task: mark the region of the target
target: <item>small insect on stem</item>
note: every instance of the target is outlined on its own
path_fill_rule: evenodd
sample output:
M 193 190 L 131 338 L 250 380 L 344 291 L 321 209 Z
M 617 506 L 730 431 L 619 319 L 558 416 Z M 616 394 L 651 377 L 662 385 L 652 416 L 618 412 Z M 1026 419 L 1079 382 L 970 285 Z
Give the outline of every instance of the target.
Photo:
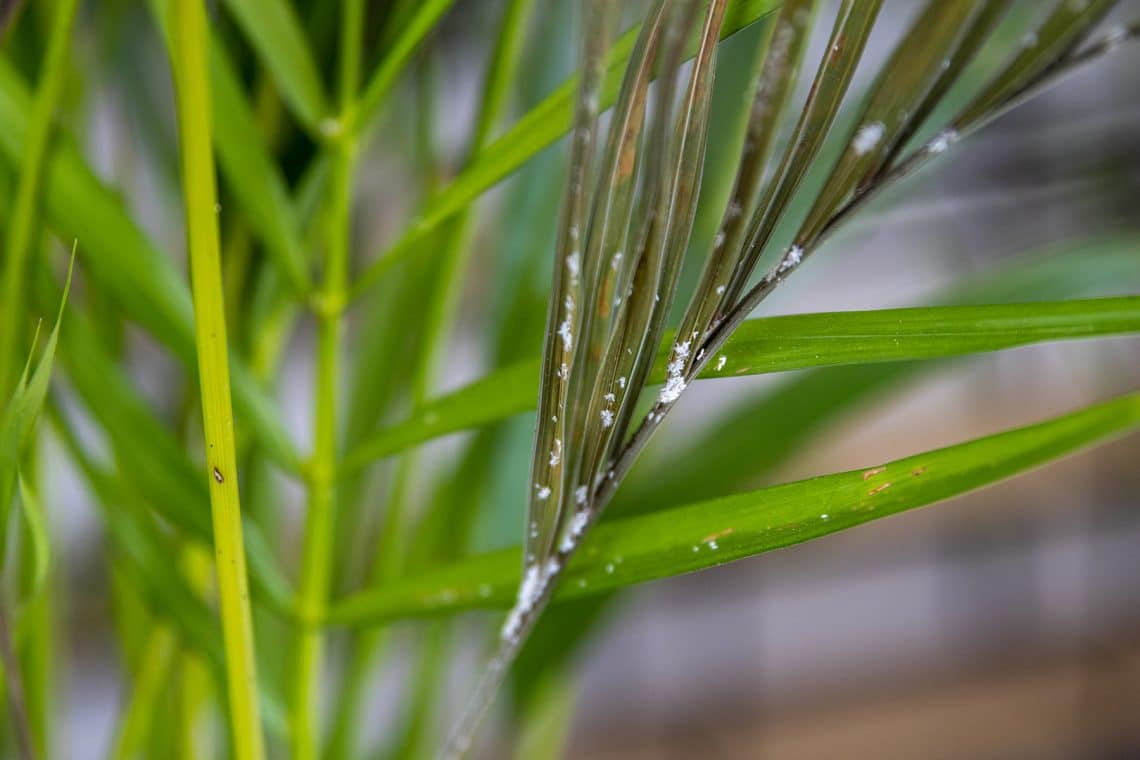
M 212 471 L 214 480 L 219 484 L 224 482 L 224 477 L 221 471 L 215 466 Z

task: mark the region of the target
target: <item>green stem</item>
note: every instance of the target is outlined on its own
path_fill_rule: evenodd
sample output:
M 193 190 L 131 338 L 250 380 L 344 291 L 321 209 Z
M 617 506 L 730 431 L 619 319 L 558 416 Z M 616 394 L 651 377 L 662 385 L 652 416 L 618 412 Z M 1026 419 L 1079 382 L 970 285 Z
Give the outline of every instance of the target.
M 338 380 L 341 359 L 342 320 L 351 244 L 351 195 L 356 154 L 356 140 L 349 130 L 337 129 L 331 149 L 333 163 L 327 219 L 326 265 L 322 291 L 312 299 L 318 323 L 318 336 L 314 410 L 314 442 L 309 474 L 309 493 L 298 602 L 302 620 L 316 620 L 321 618 L 327 605 L 333 560 L 336 495 Z M 294 654 L 291 705 L 292 756 L 298 760 L 310 760 L 318 756 L 320 725 L 319 689 L 321 678 L 324 636 L 320 627 L 307 627 L 299 633 Z M 353 120 L 355 95 L 358 90 L 364 15 L 364 0 L 347 0 L 342 17 L 339 75 L 340 124 L 348 124 Z
M 206 55 L 208 50 L 205 12 L 201 0 L 175 0 L 173 64 L 178 113 L 189 255 L 195 316 L 196 342 L 206 450 L 206 475 L 209 486 L 228 690 L 228 704 L 234 755 L 239 760 L 258 760 L 264 756 L 258 701 L 254 641 L 242 530 L 220 257 L 215 166 L 212 149 Z
M 472 217 L 469 211 L 456 218 L 444 237 L 441 259 L 435 276 L 436 284 L 428 309 L 422 342 L 412 374 L 412 404 L 415 409 L 421 409 L 431 395 L 439 359 L 450 335 L 450 326 L 458 302 L 470 254 L 469 237 Z M 515 76 L 533 0 L 511 0 L 505 10 L 499 34 L 486 78 L 479 111 L 472 134 L 468 164 L 485 147 L 507 101 Z M 404 561 L 399 548 L 407 539 L 410 482 L 414 481 L 418 460 L 414 451 L 401 458 L 379 541 L 368 576 L 369 587 L 383 586 L 396 578 Z M 342 758 L 352 754 L 356 739 L 357 716 L 367 682 L 367 675 L 387 637 L 385 631 L 370 631 L 361 635 L 351 648 L 347 678 L 340 694 L 337 719 L 329 757 Z M 417 690 L 416 702 L 432 698 L 433 691 Z M 440 632 L 431 648 L 443 650 L 445 643 Z
M 8 231 L 5 238 L 3 290 L 0 303 L 0 392 L 5 394 L 14 382 L 20 353 L 18 343 L 23 322 L 25 276 L 36 220 L 36 209 L 53 119 L 61 94 L 66 74 L 70 41 L 78 0 L 60 0 L 57 6 L 40 83 L 35 98 L 22 158 L 17 191 Z

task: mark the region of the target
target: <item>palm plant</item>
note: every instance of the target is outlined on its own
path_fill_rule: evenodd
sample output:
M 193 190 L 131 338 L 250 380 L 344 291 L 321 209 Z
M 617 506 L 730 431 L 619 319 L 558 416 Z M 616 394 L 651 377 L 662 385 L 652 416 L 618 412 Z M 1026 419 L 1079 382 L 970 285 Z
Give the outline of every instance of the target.
M 405 708 L 384 750 L 405 757 L 468 752 L 481 718 L 513 666 L 521 714 L 540 708 L 536 684 L 560 668 L 616 590 L 793 545 L 980 488 L 1140 427 L 1140 397 L 1134 392 L 1031 425 L 865 468 L 725 496 L 713 489 L 753 478 L 846 408 L 933 360 L 1045 342 L 1140 333 L 1140 297 L 1093 297 L 1140 275 L 1134 240 L 1015 265 L 957 286 L 937 306 L 753 318 L 762 302 L 873 201 L 998 116 L 1140 34 L 1138 23 L 1099 30 L 1114 0 L 1020 4 L 1000 0 L 922 3 L 865 89 L 856 77 L 885 14 L 882 0 L 706 0 L 651 0 L 624 34 L 615 33 L 631 10 L 615 0 L 583 2 L 578 71 L 500 134 L 504 113 L 542 78 L 524 64 L 528 37 L 566 26 L 564 4 L 506 0 L 496 23 L 472 128 L 447 158 L 436 144 L 434 37 L 453 1 L 293 5 L 284 0 L 151 0 L 144 15 L 130 2 L 80 9 L 75 0 L 13 7 L 0 65 L 0 183 L 5 249 L 0 385 L 9 401 L 3 421 L 0 515 L 18 547 L 0 605 L 0 636 L 14 744 L 25 758 L 53 753 L 51 650 L 58 568 L 39 495 L 46 479 L 32 425 L 40 409 L 98 510 L 129 693 L 117 727 L 112 755 L 257 758 L 280 752 L 297 758 L 357 756 L 376 664 L 395 650 L 392 623 L 474 609 L 508 610 L 484 676 L 446 744 L 439 742 L 443 678 L 460 650 L 448 619 L 424 622 Z M 86 12 L 108 39 L 129 30 L 167 47 L 177 141 L 153 161 L 179 191 L 190 280 L 83 155 L 67 112 L 67 87 L 85 84 L 69 61 L 77 14 Z M 752 401 L 688 440 L 648 478 L 634 469 L 651 437 L 697 380 L 812 369 L 784 388 Z M 363 189 L 375 136 L 409 147 L 402 161 L 418 211 L 378 256 L 363 256 Z M 458 390 L 440 392 L 458 327 L 464 283 L 492 267 L 502 306 L 489 331 L 494 370 Z M 519 216 L 503 215 L 500 248 L 524 253 L 477 260 L 479 198 L 512 173 L 527 183 L 513 207 L 562 198 L 552 242 L 538 213 L 529 239 Z M 527 505 L 518 547 L 472 552 L 502 479 Z M 294 437 L 280 378 L 311 327 L 309 442 Z M 713 117 L 719 52 L 732 35 L 748 36 L 749 63 L 724 124 Z M 177 380 L 155 403 L 130 378 L 140 335 L 178 363 Z M 537 410 L 527 481 L 511 462 L 511 416 Z M 56 308 L 68 302 L 38 361 L 19 375 L 35 315 Z M 53 239 L 76 243 L 77 294 L 53 267 Z M 166 106 L 137 98 L 149 142 L 162 146 Z M 445 435 L 479 429 L 443 461 L 420 448 Z M 305 493 L 299 526 L 280 506 L 293 489 Z M 144 72 L 108 65 L 108 72 L 147 91 Z M 547 148 L 568 135 L 565 172 Z M 63 368 L 54 393 L 47 385 L 56 352 Z M 557 752 L 556 736 L 519 753 Z M 807 97 L 796 97 L 801 68 L 809 75 Z M 713 134 L 727 161 L 708 160 Z M 549 288 L 528 287 L 545 276 L 554 249 Z M 827 33 L 826 46 L 814 55 L 813 34 Z M 26 518 L 15 531 L 9 504 Z

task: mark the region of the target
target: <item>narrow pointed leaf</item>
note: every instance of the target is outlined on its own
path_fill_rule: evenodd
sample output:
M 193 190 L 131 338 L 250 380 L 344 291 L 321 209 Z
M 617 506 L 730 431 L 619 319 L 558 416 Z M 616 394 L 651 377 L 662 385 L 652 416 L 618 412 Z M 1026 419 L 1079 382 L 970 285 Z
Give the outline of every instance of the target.
M 744 323 L 698 377 L 709 378 L 761 374 L 814 367 L 927 359 L 1002 350 L 1045 341 L 1076 339 L 1140 332 L 1140 297 L 982 306 L 954 306 L 811 314 L 756 319 Z M 431 438 L 480 425 L 532 408 L 537 387 L 537 361 L 531 360 L 504 368 L 432 403 L 405 422 L 380 432 L 353 452 L 344 463 L 348 471 Z M 650 382 L 659 383 L 665 379 L 666 354 L 659 354 Z
M 43 202 L 48 221 L 62 238 L 82 240 L 83 268 L 118 305 L 187 366 L 194 366 L 193 316 L 189 290 L 168 257 L 162 254 L 131 219 L 121 199 L 96 177 L 72 142 L 61 138 L 45 166 Z M 274 403 L 242 362 L 234 361 L 233 384 L 236 407 L 271 457 L 291 471 L 299 471 L 299 459 Z M 14 166 L 24 149 L 30 100 L 25 83 L 8 61 L 0 56 L 0 124 L 0 159 Z
M 912 131 L 911 120 L 922 115 L 919 108 L 928 94 L 941 79 L 954 53 L 967 37 L 973 19 L 983 7 L 983 0 L 933 0 L 917 18 L 880 72 L 845 151 L 836 165 L 797 236 L 796 245 L 804 246 L 815 237 L 826 221 L 845 198 L 882 168 L 900 140 Z
M 764 188 L 763 180 L 771 152 L 796 83 L 799 69 L 809 41 L 818 4 L 817 0 L 790 0 L 784 3 L 766 36 L 757 60 L 759 69 L 745 136 L 736 176 L 727 207 L 705 264 L 701 279 L 687 308 L 679 331 L 680 335 L 704 334 L 715 316 L 721 310 L 726 292 L 744 249 L 745 235 Z
M 683 574 L 811 540 L 895 514 L 942 501 L 1004 480 L 1075 452 L 1140 428 L 1140 394 L 1134 393 L 1031 425 L 886 463 L 869 463 L 865 468 L 813 478 L 598 525 L 568 567 L 555 599 L 572 599 L 651 580 Z M 429 615 L 473 608 L 502 608 L 510 605 L 519 576 L 517 548 L 476 557 L 390 587 L 345 599 L 333 608 L 328 622 L 339 625 L 369 625 L 400 617 Z
M 956 127 L 961 130 L 969 127 L 1013 96 L 1053 64 L 1061 56 L 1073 50 L 1099 20 L 1116 4 L 1119 0 L 1058 0 L 1053 10 L 1038 27 L 1024 41 L 1022 47 L 1003 71 L 985 87 L 955 121 Z
M 481 153 L 480 159 L 464 170 L 408 227 L 404 233 L 363 272 L 353 287 L 353 296 L 359 295 L 402 257 L 416 251 L 416 243 L 440 224 L 514 171 L 529 159 L 567 133 L 573 122 L 576 77 L 571 77 Z M 601 108 L 606 108 L 614 102 L 622 74 L 630 58 L 640 27 L 634 27 L 622 35 L 614 44 L 609 53 L 605 84 L 601 92 Z M 720 37 L 725 38 L 764 17 L 779 5 L 778 0 L 734 0 L 727 9 Z M 696 49 L 695 42 L 689 49 L 691 55 Z
M 537 391 L 540 414 L 533 447 L 524 544 L 524 560 L 530 563 L 545 555 L 553 541 L 560 517 L 566 480 L 564 471 L 568 464 L 564 456 L 570 422 L 568 410 L 571 403 L 570 370 L 575 354 L 575 335 L 582 339 L 581 312 L 592 307 L 583 296 L 582 259 L 590 216 L 590 195 L 588 183 L 592 180 L 599 111 L 599 91 L 602 85 L 605 63 L 605 48 L 610 38 L 616 7 L 614 2 L 597 2 L 589 5 L 588 31 L 584 38 L 581 87 L 577 95 L 575 118 L 575 135 L 570 148 L 568 184 L 563 199 L 553 265 L 551 293 L 547 308 L 546 324 L 560 326 L 546 331 L 540 365 L 508 378 L 508 382 Z
M 749 230 L 745 251 L 724 296 L 727 303 L 733 303 L 743 291 L 772 234 L 786 211 L 789 203 L 815 160 L 835 120 L 868 40 L 881 6 L 881 0 L 845 0 L 842 4 L 822 61 L 816 72 L 811 89 L 783 158 L 761 201 Z

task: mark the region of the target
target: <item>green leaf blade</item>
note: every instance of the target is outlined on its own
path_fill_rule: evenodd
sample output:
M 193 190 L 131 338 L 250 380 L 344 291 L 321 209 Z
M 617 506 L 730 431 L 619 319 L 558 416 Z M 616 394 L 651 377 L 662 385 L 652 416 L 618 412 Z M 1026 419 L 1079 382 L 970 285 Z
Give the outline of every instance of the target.
M 796 315 L 755 319 L 744 323 L 698 377 L 703 379 L 790 371 L 807 368 L 931 359 L 1002 350 L 1049 341 L 1082 339 L 1140 332 L 1140 297 L 1129 296 L 1113 298 L 1013 304 L 950 306 Z M 374 460 L 435 437 L 478 426 L 534 408 L 537 391 L 538 360 L 527 360 L 494 372 L 453 393 L 438 398 L 400 424 L 383 430 L 360 445 L 346 458 L 345 471 L 355 471 Z M 668 355 L 660 352 L 650 382 L 663 382 Z
M 875 466 L 813 478 L 598 525 L 568 567 L 555 600 L 577 598 L 656 579 L 680 575 L 815 539 L 895 514 L 933 504 L 1004 480 L 1095 444 L 1102 443 L 1140 427 L 1140 393 L 1133 393 L 1034 424 Z M 368 625 L 400 617 L 440 614 L 470 608 L 505 608 L 511 604 L 519 574 L 517 548 L 474 558 L 389 588 L 349 597 L 333 608 L 328 623 L 336 625 Z

